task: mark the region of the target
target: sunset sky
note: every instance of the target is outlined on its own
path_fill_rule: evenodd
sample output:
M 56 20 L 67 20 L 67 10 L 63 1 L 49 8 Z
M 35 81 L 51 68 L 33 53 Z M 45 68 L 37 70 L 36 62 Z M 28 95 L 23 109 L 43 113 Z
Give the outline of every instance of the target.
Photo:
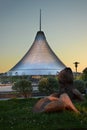
M 29 49 L 33 42 L 36 35 L 37 31 L 39 31 L 39 14 L 40 8 L 42 11 L 42 31 L 44 31 L 47 40 L 50 46 L 55 53 L 61 60 L 66 66 L 71 67 L 72 70 L 75 71 L 75 68 L 73 62 L 77 61 L 81 63 L 78 65 L 78 71 L 82 73 L 83 69 L 87 67 L 87 15 L 87 0 L 0 0 L 0 73 L 5 72 L 11 69 L 25 54 Z

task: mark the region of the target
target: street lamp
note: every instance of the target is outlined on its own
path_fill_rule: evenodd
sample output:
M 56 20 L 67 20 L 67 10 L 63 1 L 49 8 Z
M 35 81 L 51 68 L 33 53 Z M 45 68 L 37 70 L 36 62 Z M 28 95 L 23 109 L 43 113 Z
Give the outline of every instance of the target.
M 76 74 L 77 76 L 77 69 L 79 62 L 75 62 L 72 64 L 75 64 Z

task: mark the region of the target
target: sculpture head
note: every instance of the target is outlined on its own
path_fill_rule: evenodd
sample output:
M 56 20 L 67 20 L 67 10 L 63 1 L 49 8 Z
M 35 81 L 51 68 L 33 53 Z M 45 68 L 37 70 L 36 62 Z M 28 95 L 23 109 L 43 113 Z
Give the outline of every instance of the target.
M 58 77 L 59 83 L 65 85 L 69 84 L 73 84 L 73 74 L 71 68 L 68 67 L 66 68 L 59 73 Z

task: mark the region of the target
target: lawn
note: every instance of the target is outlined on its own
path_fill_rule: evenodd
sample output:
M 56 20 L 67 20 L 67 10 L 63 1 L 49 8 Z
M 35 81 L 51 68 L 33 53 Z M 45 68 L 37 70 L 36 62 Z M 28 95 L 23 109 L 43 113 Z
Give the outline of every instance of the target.
M 86 100 L 83 102 L 74 102 L 74 103 L 77 108 L 81 113 L 79 115 L 73 112 L 68 111 L 52 113 L 39 113 L 39 114 L 31 112 L 34 105 L 39 99 L 35 99 L 31 98 L 29 99 L 12 99 L 5 101 L 0 101 L 0 130 L 56 130 L 60 129 L 69 130 L 76 128 L 75 129 L 79 128 L 77 129 L 87 128 L 87 97 Z

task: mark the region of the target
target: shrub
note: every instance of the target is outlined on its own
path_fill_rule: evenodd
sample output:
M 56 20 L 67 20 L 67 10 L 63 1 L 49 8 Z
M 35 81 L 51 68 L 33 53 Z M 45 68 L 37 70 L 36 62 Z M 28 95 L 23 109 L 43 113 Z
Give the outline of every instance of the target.
M 47 77 L 49 78 L 42 78 L 39 82 L 39 91 L 42 92 L 46 93 L 48 95 L 56 91 L 58 91 L 58 80 L 56 78 L 52 77 Z
M 59 85 L 58 80 L 56 78 L 52 77 L 48 77 L 48 85 L 50 89 L 50 91 L 51 93 L 57 91 L 58 91 Z
M 82 75 L 81 76 L 82 80 L 87 81 L 87 66 L 83 71 Z
M 85 92 L 87 95 L 87 81 L 85 81 Z
M 40 93 L 41 92 L 45 92 L 46 93 L 48 85 L 48 83 L 47 78 L 43 78 L 39 81 L 39 85 L 38 85 Z
M 85 91 L 85 84 L 83 80 L 74 80 L 74 86 L 82 93 L 86 92 Z
M 26 98 L 27 98 L 31 95 L 32 89 L 31 82 L 24 79 L 23 79 L 21 80 L 20 80 L 14 83 L 12 87 L 13 90 L 15 90 L 21 94 Z

